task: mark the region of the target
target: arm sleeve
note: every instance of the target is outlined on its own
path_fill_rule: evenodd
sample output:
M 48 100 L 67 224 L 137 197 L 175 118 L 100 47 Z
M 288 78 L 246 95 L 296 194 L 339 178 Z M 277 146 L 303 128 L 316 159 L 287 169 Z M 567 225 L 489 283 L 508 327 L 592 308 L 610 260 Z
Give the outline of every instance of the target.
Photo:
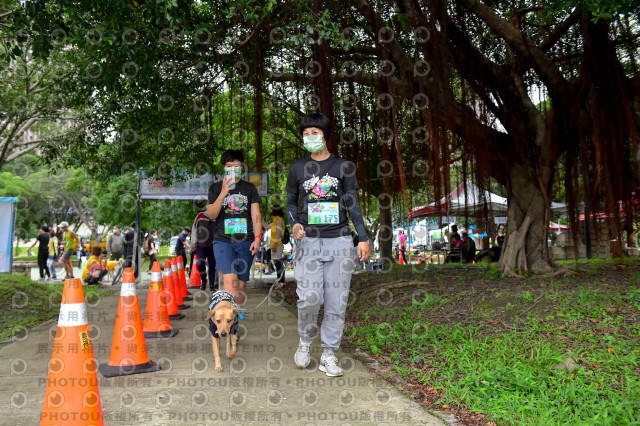
M 358 235 L 358 242 L 367 242 L 368 238 L 365 227 L 362 212 L 358 202 L 358 198 L 356 190 L 350 190 L 345 192 L 345 205 L 349 212 L 350 217 Z
M 345 201 L 345 205 L 349 212 L 350 217 L 358 235 L 359 242 L 366 242 L 368 239 L 361 209 L 359 205 L 357 192 L 358 186 L 355 165 L 351 162 L 346 162 L 342 168 L 343 174 L 343 184 Z
M 286 211 L 286 215 L 289 222 L 292 228 L 298 221 L 298 201 L 299 195 L 297 177 L 293 166 L 291 166 L 289 170 L 287 179 L 286 188 L 287 194 Z

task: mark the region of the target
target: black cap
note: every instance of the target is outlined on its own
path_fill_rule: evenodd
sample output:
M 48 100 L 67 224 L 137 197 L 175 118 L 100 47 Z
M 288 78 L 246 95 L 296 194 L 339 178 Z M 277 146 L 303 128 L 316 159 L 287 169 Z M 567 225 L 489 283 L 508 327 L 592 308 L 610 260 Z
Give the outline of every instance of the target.
M 184 230 L 188 232 L 191 232 L 191 227 L 187 226 L 183 228 L 185 229 Z

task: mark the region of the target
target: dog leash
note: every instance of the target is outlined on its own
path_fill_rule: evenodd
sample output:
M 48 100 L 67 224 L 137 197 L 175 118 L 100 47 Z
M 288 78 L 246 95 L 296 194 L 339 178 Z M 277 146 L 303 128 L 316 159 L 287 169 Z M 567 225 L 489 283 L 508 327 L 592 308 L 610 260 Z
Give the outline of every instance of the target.
M 303 252 L 301 248 L 301 242 L 296 240 L 294 237 L 291 241 L 292 247 L 291 260 L 287 262 L 283 262 L 283 275 L 289 265 L 297 260 L 301 259 Z M 256 306 L 250 310 L 242 312 L 246 315 L 258 309 L 270 296 L 275 286 L 279 282 L 279 277 L 276 273 L 276 277 L 264 299 Z

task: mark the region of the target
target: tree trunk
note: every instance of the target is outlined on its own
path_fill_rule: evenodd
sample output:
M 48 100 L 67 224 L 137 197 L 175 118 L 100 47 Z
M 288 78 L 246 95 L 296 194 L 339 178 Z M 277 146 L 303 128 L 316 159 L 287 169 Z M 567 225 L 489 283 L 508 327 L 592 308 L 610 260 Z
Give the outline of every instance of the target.
M 498 266 L 506 276 L 515 276 L 529 270 L 536 272 L 550 271 L 553 267 L 549 254 L 547 243 L 550 208 L 550 184 L 540 184 L 541 179 L 537 176 L 531 166 L 522 164 L 512 164 L 508 169 L 507 189 L 509 202 L 508 209 L 506 236 Z
M 380 211 L 379 220 L 379 240 L 380 258 L 384 264 L 393 263 L 393 240 L 392 217 L 391 209 L 392 205 L 392 174 L 388 173 L 384 173 L 380 176 L 381 180 L 381 192 L 377 197 Z M 391 156 L 389 144 L 383 143 L 381 145 L 382 160 L 389 164 Z

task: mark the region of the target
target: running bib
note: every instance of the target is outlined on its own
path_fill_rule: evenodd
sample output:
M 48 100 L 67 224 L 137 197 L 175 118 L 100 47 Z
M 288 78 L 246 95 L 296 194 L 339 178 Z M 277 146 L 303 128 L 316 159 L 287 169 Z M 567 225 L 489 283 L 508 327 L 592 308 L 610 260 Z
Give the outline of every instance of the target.
M 339 224 L 339 202 L 317 202 L 308 204 L 308 224 Z
M 247 218 L 235 218 L 233 219 L 225 219 L 224 224 L 225 234 L 236 234 L 240 233 L 247 234 Z

